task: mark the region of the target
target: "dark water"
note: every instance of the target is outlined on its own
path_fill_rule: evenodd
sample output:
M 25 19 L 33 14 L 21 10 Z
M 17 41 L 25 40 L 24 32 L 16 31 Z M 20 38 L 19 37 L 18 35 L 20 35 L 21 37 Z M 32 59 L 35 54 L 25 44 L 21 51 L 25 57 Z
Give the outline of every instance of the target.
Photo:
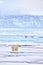
M 24 36 L 22 35 L 0 35 L 0 42 L 38 42 L 43 43 L 43 36 L 28 36 L 26 38 L 24 34 Z

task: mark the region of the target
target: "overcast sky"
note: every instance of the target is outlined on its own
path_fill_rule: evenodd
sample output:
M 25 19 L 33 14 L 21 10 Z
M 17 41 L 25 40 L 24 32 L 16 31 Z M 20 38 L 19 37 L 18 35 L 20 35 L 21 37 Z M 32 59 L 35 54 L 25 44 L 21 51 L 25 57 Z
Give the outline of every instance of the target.
M 30 14 L 39 15 L 43 15 L 43 0 L 0 0 L 0 14 Z

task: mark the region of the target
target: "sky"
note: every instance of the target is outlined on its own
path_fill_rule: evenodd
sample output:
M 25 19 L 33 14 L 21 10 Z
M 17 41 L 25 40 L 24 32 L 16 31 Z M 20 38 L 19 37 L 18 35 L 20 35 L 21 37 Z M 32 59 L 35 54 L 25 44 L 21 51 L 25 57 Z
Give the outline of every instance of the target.
M 0 0 L 0 14 L 14 14 L 18 15 L 19 14 L 28 14 L 39 15 L 43 15 L 43 0 Z

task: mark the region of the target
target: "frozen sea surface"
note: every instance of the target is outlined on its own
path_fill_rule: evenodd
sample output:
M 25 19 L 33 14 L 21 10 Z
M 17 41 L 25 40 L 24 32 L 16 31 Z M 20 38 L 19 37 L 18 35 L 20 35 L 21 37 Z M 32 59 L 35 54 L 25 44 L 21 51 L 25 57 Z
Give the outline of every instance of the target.
M 25 15 L 20 15 L 22 16 L 18 15 L 20 16 L 9 15 L 7 16 L 0 16 L 0 62 L 15 63 L 39 63 L 43 64 L 43 16 L 39 16 Z M 18 48 L 20 49 L 16 52 L 12 52 L 11 48 L 11 44 L 12 46 L 14 44 L 18 44 L 22 46 Z
M 16 52 L 12 52 L 11 47 L 12 46 L 7 46 L 3 45 L 5 46 L 0 46 L 0 62 L 15 63 L 34 63 L 38 64 L 36 63 L 40 64 L 39 63 L 43 64 L 43 46 L 37 45 L 30 45 L 26 46 L 26 45 L 20 47 L 18 51 Z

